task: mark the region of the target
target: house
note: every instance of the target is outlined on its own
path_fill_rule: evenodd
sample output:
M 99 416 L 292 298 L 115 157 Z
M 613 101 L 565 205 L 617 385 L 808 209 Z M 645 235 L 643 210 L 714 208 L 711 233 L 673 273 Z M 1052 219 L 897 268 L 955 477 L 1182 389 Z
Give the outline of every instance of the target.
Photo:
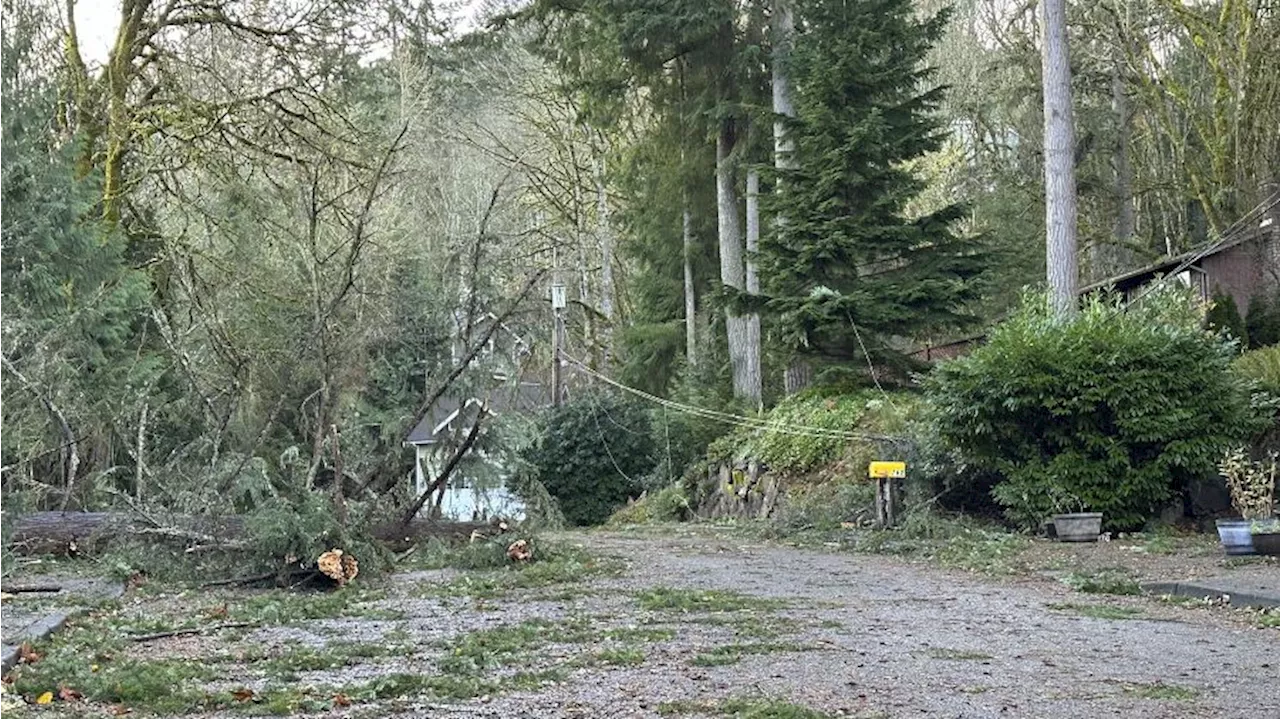
M 415 454 L 413 481 L 414 496 L 419 496 L 439 474 L 460 442 L 468 435 L 478 418 L 491 419 L 510 412 L 533 413 L 548 405 L 548 393 L 542 384 L 523 382 L 512 385 L 499 375 L 495 380 L 496 387 L 483 398 L 475 395 L 442 397 L 413 429 L 404 442 L 413 447 Z M 454 470 L 443 491 L 426 510 L 443 517 L 461 520 L 480 520 L 498 516 L 510 519 L 521 519 L 524 513 L 523 503 L 505 486 L 511 474 L 499 458 L 481 449 L 472 449 L 473 461 Z
M 1231 296 L 1242 314 L 1247 314 L 1249 305 L 1255 298 L 1275 292 L 1280 286 L 1280 225 L 1268 216 L 1262 223 L 1208 249 L 1195 250 L 1163 259 L 1148 265 L 1082 288 L 1082 294 L 1098 291 L 1119 292 L 1127 302 L 1139 297 L 1152 282 L 1177 272 L 1173 279 L 1194 290 L 1206 301 L 1219 292 Z
M 1081 288 L 1080 295 L 1098 292 L 1119 293 L 1127 303 L 1142 295 L 1151 284 L 1176 272 L 1175 281 L 1194 289 L 1203 300 L 1210 300 L 1216 292 L 1231 295 L 1242 316 L 1247 315 L 1250 303 L 1256 299 L 1280 291 L 1280 222 L 1268 216 L 1256 226 L 1218 244 L 1164 258 L 1145 266 Z M 939 343 L 930 343 L 907 353 L 913 358 L 928 362 L 950 359 L 967 354 L 974 347 L 984 343 L 985 333 Z

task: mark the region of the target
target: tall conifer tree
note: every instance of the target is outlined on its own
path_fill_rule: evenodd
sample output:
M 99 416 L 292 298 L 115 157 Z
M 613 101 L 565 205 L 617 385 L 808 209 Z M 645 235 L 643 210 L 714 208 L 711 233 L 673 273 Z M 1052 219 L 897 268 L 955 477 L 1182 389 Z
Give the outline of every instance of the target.
M 863 347 L 877 363 L 900 358 L 894 338 L 910 337 L 929 330 L 967 323 L 964 304 L 977 295 L 974 279 L 984 268 L 974 243 L 960 236 L 954 226 L 965 210 L 956 204 L 919 217 L 907 217 L 905 207 L 926 185 L 902 164 L 938 148 L 945 136 L 936 112 L 944 90 L 928 86 L 932 72 L 925 64 L 926 55 L 945 27 L 945 14 L 918 20 L 909 0 L 800 0 L 796 5 L 798 20 L 791 66 L 797 112 L 788 137 L 796 142 L 795 166 L 778 169 L 787 191 L 778 197 L 774 211 L 788 219 L 762 246 L 768 304 L 785 350 L 826 360 L 863 359 Z

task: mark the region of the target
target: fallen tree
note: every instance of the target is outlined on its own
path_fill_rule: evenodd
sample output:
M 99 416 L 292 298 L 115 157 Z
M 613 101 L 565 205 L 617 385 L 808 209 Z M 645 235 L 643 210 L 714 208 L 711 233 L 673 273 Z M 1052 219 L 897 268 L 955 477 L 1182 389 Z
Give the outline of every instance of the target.
M 188 552 L 216 549 L 231 551 L 244 550 L 245 521 L 243 517 L 234 515 L 218 517 L 175 517 L 164 523 L 127 512 L 73 512 L 45 511 L 26 514 L 16 519 L 10 543 L 12 550 L 20 554 L 47 554 L 80 555 L 102 552 L 110 541 L 125 536 L 145 537 L 165 541 L 185 543 Z M 416 519 L 407 523 L 397 520 L 375 525 L 368 529 L 367 534 L 393 551 L 402 551 L 419 542 L 430 539 L 450 540 L 466 540 L 476 536 L 490 536 L 504 531 L 505 525 L 498 520 L 487 522 L 458 522 L 438 520 Z

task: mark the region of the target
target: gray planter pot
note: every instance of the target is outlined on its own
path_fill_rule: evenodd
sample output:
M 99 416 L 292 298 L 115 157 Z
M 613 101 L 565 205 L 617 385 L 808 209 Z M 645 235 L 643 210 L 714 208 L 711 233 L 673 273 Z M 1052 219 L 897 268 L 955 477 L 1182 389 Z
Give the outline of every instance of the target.
M 1099 513 L 1071 513 L 1055 515 L 1053 522 L 1057 540 L 1067 542 L 1090 542 L 1097 541 L 1101 531 L 1103 514 Z
M 1215 522 L 1224 551 L 1228 555 L 1250 555 L 1255 554 L 1251 530 L 1252 520 L 1238 519 L 1220 519 Z

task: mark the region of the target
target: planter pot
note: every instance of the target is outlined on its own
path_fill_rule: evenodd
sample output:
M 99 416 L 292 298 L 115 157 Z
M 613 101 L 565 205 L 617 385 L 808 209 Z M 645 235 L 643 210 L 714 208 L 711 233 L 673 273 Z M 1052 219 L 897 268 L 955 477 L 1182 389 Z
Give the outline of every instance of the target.
M 1255 553 L 1251 529 L 1252 521 L 1240 519 L 1223 519 L 1216 522 L 1221 543 L 1227 555 L 1250 555 Z
M 1274 532 L 1270 533 L 1254 533 L 1251 538 L 1256 553 L 1266 555 L 1280 555 L 1280 532 Z
M 1057 540 L 1067 542 L 1086 542 L 1097 541 L 1101 533 L 1102 513 L 1073 513 L 1056 515 L 1053 522 Z

